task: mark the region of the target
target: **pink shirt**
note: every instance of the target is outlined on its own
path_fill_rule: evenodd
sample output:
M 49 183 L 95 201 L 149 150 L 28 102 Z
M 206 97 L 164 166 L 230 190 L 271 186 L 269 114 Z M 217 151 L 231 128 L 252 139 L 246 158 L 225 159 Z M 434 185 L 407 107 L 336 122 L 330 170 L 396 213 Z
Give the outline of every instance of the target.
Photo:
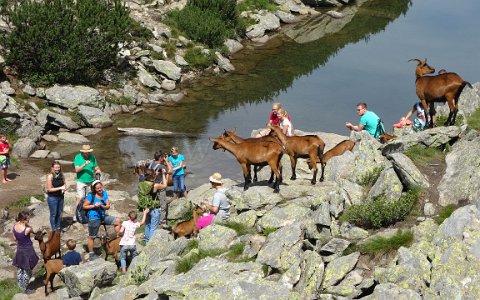
M 204 216 L 203 216 L 198 219 L 197 220 L 197 227 L 199 230 L 204 228 L 210 225 L 212 222 L 215 216 L 215 214 L 211 213 L 211 214 Z
M 140 227 L 140 223 L 138 222 L 133 222 L 130 220 L 122 222 L 122 226 L 124 229 L 124 234 L 119 244 L 122 246 L 125 245 L 135 245 L 135 233 L 136 229 Z

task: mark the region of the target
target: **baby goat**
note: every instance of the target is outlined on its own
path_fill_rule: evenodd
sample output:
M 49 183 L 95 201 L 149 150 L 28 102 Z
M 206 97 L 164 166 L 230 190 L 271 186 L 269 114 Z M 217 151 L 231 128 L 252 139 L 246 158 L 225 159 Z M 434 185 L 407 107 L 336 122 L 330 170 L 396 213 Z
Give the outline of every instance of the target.
M 44 242 L 43 237 L 46 233 L 44 229 L 43 231 L 37 231 L 35 234 L 34 239 L 39 242 L 39 247 L 42 253 L 42 257 L 45 263 L 54 255 L 57 259 L 57 253 L 61 259 L 61 254 L 60 247 L 61 249 L 60 234 L 60 230 L 55 230 L 54 232 L 50 232 L 47 242 Z
M 192 232 L 195 239 L 197 236 L 198 230 L 197 225 L 197 221 L 198 217 L 205 211 L 203 209 L 197 206 L 193 211 L 193 219 L 181 222 L 174 226 L 172 229 L 175 238 L 180 237 L 188 236 L 192 234 Z
M 50 259 L 44 263 L 44 265 L 46 272 L 46 276 L 44 281 L 45 289 L 45 296 L 48 296 L 48 283 L 50 280 L 51 286 L 51 290 L 54 291 L 53 282 L 55 275 L 59 273 L 63 268 L 64 267 L 63 260 L 61 259 Z

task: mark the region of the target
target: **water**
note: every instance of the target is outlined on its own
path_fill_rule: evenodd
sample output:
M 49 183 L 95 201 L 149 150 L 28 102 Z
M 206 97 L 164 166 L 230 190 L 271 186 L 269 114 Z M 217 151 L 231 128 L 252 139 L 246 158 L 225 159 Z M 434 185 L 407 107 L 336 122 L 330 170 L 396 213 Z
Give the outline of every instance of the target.
M 442 68 L 457 73 L 472 83 L 479 81 L 480 57 L 478 31 L 480 20 L 477 15 L 480 10 L 480 1 L 474 0 L 451 1 L 443 0 L 374 0 L 361 5 L 353 20 L 339 31 L 312 42 L 299 44 L 282 35 L 276 37 L 263 46 L 256 49 L 245 49 L 231 60 L 238 70 L 234 73 L 216 76 L 206 75 L 188 86 L 186 98 L 176 107 L 161 107 L 136 115 L 124 115 L 117 117 L 118 127 L 142 127 L 193 133 L 197 138 L 154 138 L 123 136 L 117 133 L 115 128 L 108 129 L 91 139 L 101 166 L 128 187 L 134 189 L 135 176 L 127 168 L 140 159 L 151 157 L 156 149 L 168 149 L 175 144 L 185 156 L 189 171 L 194 173 L 187 178 L 187 186 L 191 188 L 206 182 L 212 172 L 219 171 L 226 177 L 241 179 L 241 168 L 230 154 L 212 150 L 208 137 L 218 136 L 224 129 L 236 128 L 238 135 L 249 136 L 253 128 L 265 127 L 272 102 L 281 102 L 291 116 L 295 127 L 307 131 L 321 131 L 349 135 L 343 124 L 347 121 L 357 124 L 359 119 L 355 111 L 356 102 L 367 102 L 370 110 L 374 111 L 381 117 L 388 128 L 407 112 L 417 99 L 415 92 L 415 63 L 406 61 L 413 58 L 428 58 L 428 63 L 438 70 Z M 78 149 L 63 147 L 62 151 L 72 157 Z M 311 24 L 320 23 L 322 18 L 308 20 Z

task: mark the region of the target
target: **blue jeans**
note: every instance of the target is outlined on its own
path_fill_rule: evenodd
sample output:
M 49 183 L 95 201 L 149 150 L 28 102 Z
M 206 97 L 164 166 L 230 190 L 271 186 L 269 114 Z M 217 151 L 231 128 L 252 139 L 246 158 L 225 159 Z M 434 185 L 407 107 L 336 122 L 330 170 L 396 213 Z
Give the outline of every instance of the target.
M 151 209 L 149 213 L 147 214 L 145 226 L 145 237 L 147 243 L 153 235 L 158 226 L 160 220 L 160 216 L 161 210 L 157 208 L 153 208 L 155 209 Z
M 185 175 L 183 174 L 181 175 L 174 175 L 172 179 L 173 183 L 174 191 L 174 193 L 178 193 L 179 191 L 182 193 L 184 193 L 186 189 L 185 188 Z
M 48 195 L 47 197 L 47 201 L 50 213 L 50 222 L 52 230 L 52 231 L 59 230 L 60 230 L 61 216 L 63 211 L 64 203 L 64 197 L 63 195 L 59 196 Z
M 136 249 L 136 245 L 123 245 L 121 246 L 120 255 L 120 260 L 122 269 L 125 268 L 126 268 L 126 263 L 127 253 L 130 252 L 131 257 L 132 261 L 138 254 L 137 250 Z

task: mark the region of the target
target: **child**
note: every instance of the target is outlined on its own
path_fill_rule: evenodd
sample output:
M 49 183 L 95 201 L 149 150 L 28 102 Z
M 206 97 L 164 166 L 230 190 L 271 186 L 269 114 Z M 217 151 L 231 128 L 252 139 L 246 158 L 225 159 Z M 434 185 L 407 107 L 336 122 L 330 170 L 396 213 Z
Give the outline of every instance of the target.
M 172 165 L 173 169 L 173 178 L 172 176 L 174 191 L 174 199 L 180 197 L 185 196 L 186 192 L 185 181 L 185 173 L 184 168 L 186 167 L 185 163 L 185 159 L 183 155 L 179 153 L 178 147 L 171 147 L 171 154 L 168 160 Z
M 200 218 L 198 218 L 197 222 L 197 226 L 198 230 L 200 230 L 210 225 L 215 217 L 215 214 L 211 213 L 210 212 L 207 205 L 208 201 L 209 200 L 204 200 L 200 205 L 200 207 L 204 212 Z
M 143 213 L 143 217 L 140 223 L 136 221 L 137 217 L 137 213 L 134 211 L 130 211 L 128 215 L 129 220 L 123 222 L 120 230 L 120 234 L 124 234 L 119 244 L 121 246 L 120 255 L 122 271 L 124 274 L 126 271 L 126 260 L 127 252 L 130 251 L 132 259 L 138 255 L 136 250 L 135 237 L 135 230 L 145 223 L 146 217 L 149 211 L 149 208 L 146 208 Z
M 287 112 L 282 108 L 279 108 L 277 114 L 279 117 L 280 118 L 279 125 L 283 132 L 286 136 L 293 136 L 293 126 L 290 120 L 289 120 Z
M 406 115 L 402 121 L 402 126 L 405 126 L 407 121 L 410 117 L 412 114 L 416 113 L 416 117 L 414 120 L 413 125 L 413 129 L 417 131 L 419 130 L 423 130 L 425 127 L 426 123 L 426 119 L 425 112 L 424 110 L 421 102 L 416 102 L 418 103 L 415 103 L 412 109 L 408 111 L 407 115 Z
M 0 167 L 3 171 L 2 183 L 6 183 L 12 180 L 7 177 L 7 172 L 8 168 L 10 165 L 10 147 L 9 142 L 6 137 L 5 135 L 0 135 Z
M 80 254 L 76 251 L 74 250 L 76 247 L 76 243 L 73 239 L 69 239 L 66 243 L 67 247 L 70 250 L 62 257 L 63 259 L 64 266 L 68 267 L 74 265 L 78 265 L 82 263 L 82 259 Z
M 23 211 L 18 214 L 12 231 L 13 237 L 17 244 L 17 248 L 13 262 L 13 266 L 17 267 L 17 283 L 21 290 L 26 294 L 31 294 L 35 292 L 35 290 L 31 290 L 27 288 L 31 277 L 33 268 L 35 267 L 39 259 L 35 252 L 30 236 L 33 230 L 29 223 L 30 217 L 30 213 L 27 211 Z

